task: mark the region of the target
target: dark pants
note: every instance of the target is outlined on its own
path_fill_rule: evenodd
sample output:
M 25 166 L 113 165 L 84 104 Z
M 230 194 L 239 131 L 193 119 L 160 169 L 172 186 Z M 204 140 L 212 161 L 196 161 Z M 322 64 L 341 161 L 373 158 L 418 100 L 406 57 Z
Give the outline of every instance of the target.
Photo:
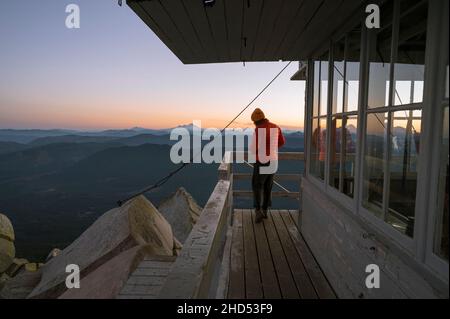
M 252 186 L 254 202 L 254 209 L 260 209 L 267 210 L 272 205 L 271 194 L 272 188 L 273 186 L 274 174 L 260 174 L 260 166 L 269 166 L 270 163 L 263 164 L 259 162 L 256 162 L 253 169 Z

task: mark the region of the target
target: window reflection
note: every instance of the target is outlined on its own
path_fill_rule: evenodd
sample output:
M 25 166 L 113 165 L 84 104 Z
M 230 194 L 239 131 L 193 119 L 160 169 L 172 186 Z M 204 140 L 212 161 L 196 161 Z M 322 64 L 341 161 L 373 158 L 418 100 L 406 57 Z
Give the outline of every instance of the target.
M 324 180 L 325 178 L 325 164 L 327 151 L 326 150 L 326 138 L 328 98 L 328 75 L 329 71 L 328 52 L 321 57 L 320 61 L 315 61 L 314 65 L 313 112 L 311 120 L 312 122 L 311 150 L 310 155 L 310 174 Z
M 336 188 L 336 189 L 340 189 L 340 179 L 341 157 L 342 153 L 341 152 L 341 148 L 343 125 L 342 116 L 339 115 L 332 118 L 330 131 L 331 129 L 330 162 L 330 168 L 329 181 L 330 185 Z
M 329 184 L 349 196 L 353 198 L 356 148 L 357 120 L 357 116 L 339 115 L 332 117 L 331 126 L 330 169 Z
M 320 81 L 320 61 L 315 61 L 314 64 L 314 84 L 313 103 L 313 117 L 317 117 L 319 114 L 319 95 L 320 89 L 319 91 Z
M 390 154 L 389 170 L 390 176 L 389 207 L 386 218 L 386 221 L 399 231 L 411 237 L 413 236 L 415 211 L 416 188 L 417 184 L 418 158 L 420 150 L 421 115 L 421 111 L 407 110 L 409 111 L 398 111 L 393 113 L 391 129 L 390 144 L 391 149 Z
M 321 82 L 320 91 L 320 115 L 322 116 L 327 115 L 328 97 L 328 67 L 329 63 L 326 61 L 322 61 L 321 64 L 321 75 L 320 84 Z
M 311 156 L 310 173 L 315 176 L 323 180 L 325 176 L 325 172 L 326 150 L 326 118 L 318 118 L 313 120 L 312 131 Z
M 385 142 L 387 130 L 387 113 L 372 113 L 367 115 L 367 123 L 365 139 L 364 174 L 363 199 L 363 206 L 372 210 L 377 216 L 382 216 L 384 180 L 384 170 Z
M 342 188 L 342 192 L 348 196 L 353 197 L 354 193 L 354 180 L 355 176 L 356 156 L 356 151 L 357 123 L 357 116 L 350 116 L 344 118 L 345 133 L 343 136 L 343 143 L 342 143 L 344 151 L 343 157 L 342 178 L 343 183 Z

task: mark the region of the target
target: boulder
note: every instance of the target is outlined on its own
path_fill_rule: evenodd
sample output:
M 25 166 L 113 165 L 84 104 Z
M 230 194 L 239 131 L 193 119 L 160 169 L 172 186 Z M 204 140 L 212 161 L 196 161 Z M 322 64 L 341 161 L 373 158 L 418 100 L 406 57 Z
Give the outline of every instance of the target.
M 6 281 L 3 286 L 0 290 L 0 299 L 25 299 L 39 282 L 41 278 L 41 272 L 37 271 L 33 272 L 23 271 L 13 278 Z
M 0 274 L 6 271 L 10 266 L 13 262 L 13 260 L 15 256 L 15 250 L 14 243 L 11 241 L 4 238 L 0 237 Z
M 165 200 L 159 205 L 158 209 L 164 216 L 171 225 L 175 236 L 178 239 L 183 243 L 187 238 L 191 231 L 193 226 L 197 221 L 201 213 L 202 209 L 188 192 L 183 188 L 179 188 L 174 194 Z
M 0 238 L 2 238 L 12 242 L 14 242 L 15 238 L 14 231 L 12 224 L 8 218 L 4 215 L 0 213 Z
M 66 266 L 70 264 L 78 265 L 82 278 L 116 256 L 138 245 L 149 245 L 155 254 L 173 256 L 174 240 L 172 230 L 170 225 L 152 204 L 145 197 L 141 196 L 126 203 L 122 206 L 113 209 L 104 214 L 77 239 L 57 256 L 45 264 L 42 268 L 42 278 L 39 284 L 32 292 L 29 297 L 34 298 L 57 298 L 67 289 L 65 285 L 66 274 Z
M 13 227 L 9 219 L 4 215 L 0 213 L 0 273 L 5 272 L 12 263 L 15 256 L 15 251 L 14 242 L 15 238 L 14 231 Z
M 156 255 L 156 250 L 151 246 L 136 246 L 118 255 L 99 267 L 95 270 L 83 278 L 80 282 L 80 288 L 69 289 L 58 298 L 62 299 L 112 299 L 116 298 L 131 275 L 143 259 L 147 256 Z

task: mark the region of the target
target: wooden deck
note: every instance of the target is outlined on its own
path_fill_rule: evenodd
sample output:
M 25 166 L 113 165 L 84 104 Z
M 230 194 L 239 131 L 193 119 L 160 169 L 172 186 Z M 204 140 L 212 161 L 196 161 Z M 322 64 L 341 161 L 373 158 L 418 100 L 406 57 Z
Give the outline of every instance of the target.
M 233 222 L 228 289 L 227 296 L 231 299 L 268 299 L 291 298 L 313 299 L 324 298 L 337 298 L 334 292 L 298 229 L 298 211 L 278 210 L 272 210 L 269 214 L 269 218 L 262 223 L 255 224 L 255 212 L 251 210 L 235 209 Z

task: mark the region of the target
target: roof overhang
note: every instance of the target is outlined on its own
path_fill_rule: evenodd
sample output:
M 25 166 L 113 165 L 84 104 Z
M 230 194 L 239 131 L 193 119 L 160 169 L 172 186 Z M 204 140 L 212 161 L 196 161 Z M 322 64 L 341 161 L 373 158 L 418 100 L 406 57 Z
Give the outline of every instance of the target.
M 252 61 L 292 61 L 307 60 L 334 37 L 356 26 L 361 20 L 364 9 L 362 0 L 223 0 L 207 1 L 213 5 L 205 5 L 205 0 L 127 0 L 128 5 L 184 64 Z
M 293 81 L 306 81 L 307 77 L 307 63 L 300 61 L 298 70 L 291 76 L 290 80 Z

